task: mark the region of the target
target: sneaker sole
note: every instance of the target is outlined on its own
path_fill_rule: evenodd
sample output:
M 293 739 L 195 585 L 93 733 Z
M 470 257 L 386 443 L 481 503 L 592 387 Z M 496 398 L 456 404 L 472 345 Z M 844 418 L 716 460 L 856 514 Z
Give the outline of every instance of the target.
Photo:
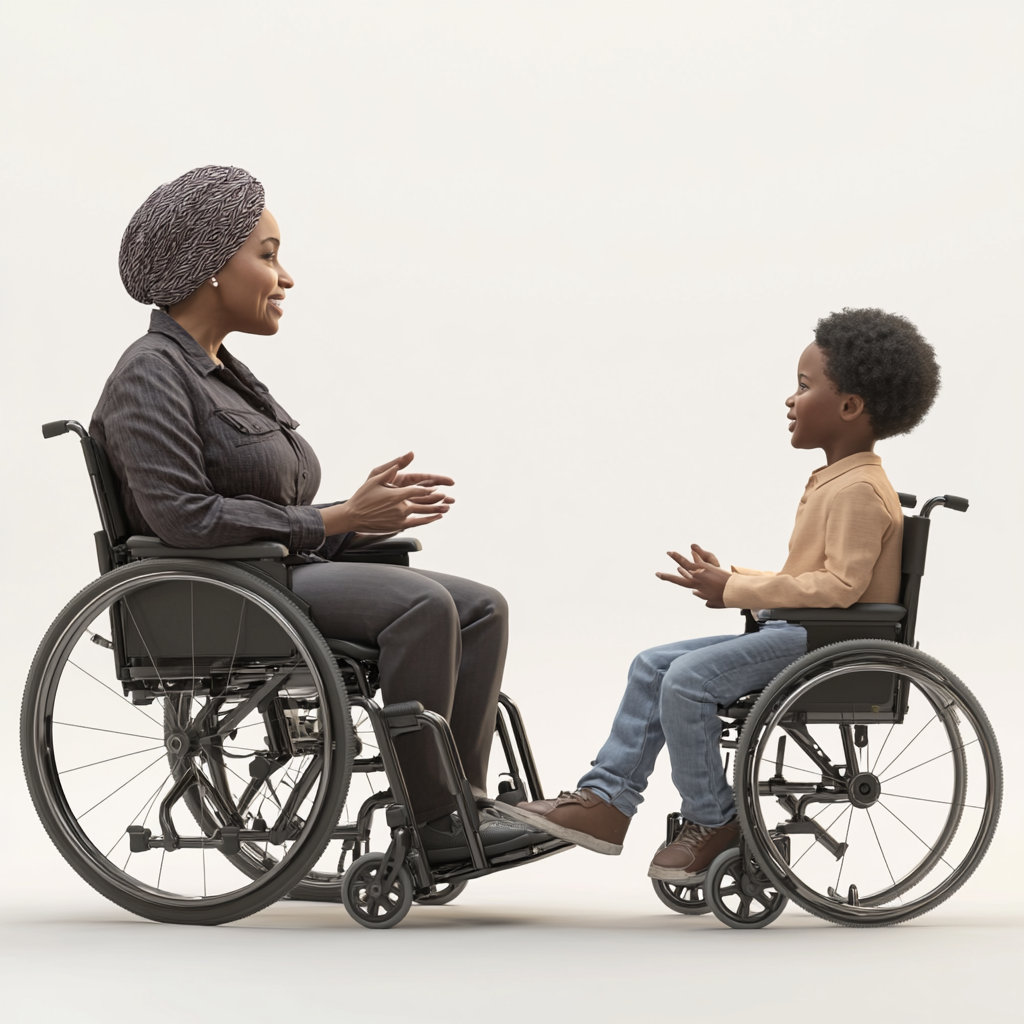
M 544 816 L 510 805 L 502 810 L 510 816 L 537 829 L 586 849 L 603 855 L 618 856 L 622 851 L 622 845 L 601 840 L 591 835 L 559 825 Z
M 511 852 L 548 841 L 552 836 L 547 833 L 533 832 L 501 842 L 484 846 L 484 853 L 488 858 Z M 469 845 L 441 850 L 427 851 L 427 861 L 432 866 L 438 866 L 470 859 Z
M 678 868 L 669 868 L 653 865 L 649 866 L 648 877 L 657 880 L 680 884 L 693 885 L 702 883 L 706 879 L 707 870 L 690 874 Z

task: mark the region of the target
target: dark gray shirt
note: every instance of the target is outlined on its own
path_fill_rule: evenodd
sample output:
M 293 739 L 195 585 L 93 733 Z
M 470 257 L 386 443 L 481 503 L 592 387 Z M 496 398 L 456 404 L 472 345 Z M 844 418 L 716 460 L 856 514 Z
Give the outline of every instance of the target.
M 224 365 L 219 368 L 194 339 L 167 312 L 153 311 L 149 333 L 128 347 L 105 384 L 89 429 L 107 452 L 121 486 L 121 496 L 133 532 L 157 536 L 166 544 L 178 547 L 211 547 L 267 539 L 281 541 L 294 552 L 320 549 L 325 538 L 322 516 L 311 504 L 320 484 L 320 465 L 311 447 L 296 431 L 297 424 L 244 365 L 221 346 L 218 355 Z

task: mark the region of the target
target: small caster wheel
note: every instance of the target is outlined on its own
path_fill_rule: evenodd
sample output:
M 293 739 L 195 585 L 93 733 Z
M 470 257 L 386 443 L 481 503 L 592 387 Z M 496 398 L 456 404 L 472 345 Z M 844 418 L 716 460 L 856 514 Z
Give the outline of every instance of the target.
M 711 910 L 704 896 L 704 883 L 689 885 L 682 883 L 676 883 L 652 879 L 653 888 L 659 899 L 668 907 L 678 913 L 694 916 L 709 914 Z
M 367 853 L 355 861 L 345 873 L 342 883 L 343 903 L 350 916 L 362 926 L 373 929 L 390 928 L 400 922 L 406 915 L 411 907 L 414 887 L 407 867 L 401 866 L 388 891 L 384 892 L 378 880 L 378 872 L 384 856 L 381 852 Z
M 419 896 L 414 896 L 414 902 L 419 905 L 439 906 L 452 902 L 463 892 L 468 885 L 468 881 L 444 883 L 438 886 L 432 886 L 429 893 Z
M 704 893 L 711 910 L 719 920 L 730 927 L 740 929 L 765 927 L 781 915 L 789 899 L 777 890 L 767 878 L 749 873 L 749 865 L 738 847 L 722 852 L 709 867 L 704 884 Z

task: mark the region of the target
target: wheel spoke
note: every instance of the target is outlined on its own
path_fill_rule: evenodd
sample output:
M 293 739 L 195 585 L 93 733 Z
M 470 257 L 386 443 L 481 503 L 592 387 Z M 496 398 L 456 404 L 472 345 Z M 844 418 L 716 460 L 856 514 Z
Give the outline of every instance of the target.
M 970 804 L 961 802 L 947 801 L 933 799 L 886 792 L 882 791 L 880 795 L 888 797 L 940 804 L 945 806 L 985 810 L 983 805 Z
M 870 814 L 870 809 L 866 807 L 866 813 L 882 858 L 894 887 L 896 886 L 896 882 L 885 854 L 872 818 Z
M 849 809 L 851 813 L 847 823 L 846 831 L 844 839 L 844 849 L 840 861 L 840 865 L 835 886 L 837 893 L 839 888 L 839 883 L 843 869 L 845 865 L 845 859 L 848 848 L 848 840 L 853 818 L 852 811 L 852 804 Z
M 80 820 L 97 807 L 104 803 L 118 792 L 156 764 L 163 759 L 163 753 L 153 761 L 125 782 L 109 793 L 86 811 L 76 816 Z
M 943 752 L 911 768 L 907 769 L 885 779 L 880 780 L 880 785 L 882 785 L 943 757 L 948 756 L 957 750 L 961 751 L 978 742 L 977 737 L 967 743 L 959 746 L 951 746 L 949 750 Z
M 106 683 L 105 683 L 96 676 L 69 658 L 68 663 L 94 681 L 118 699 L 118 701 L 130 707 L 139 713 L 159 727 L 162 727 L 160 722 L 155 719 L 141 708 L 130 701 L 123 693 L 119 693 Z
M 92 762 L 69 769 L 58 772 L 59 775 L 64 775 L 87 768 L 125 758 L 135 756 L 142 753 L 151 752 L 157 749 L 163 749 L 162 743 L 161 745 L 142 749 L 128 753 Z
M 150 736 L 121 731 L 54 720 L 50 724 L 83 729 L 118 735 L 122 735 L 137 738 L 141 738 L 158 742 L 162 745 L 163 741 L 163 737 Z
M 932 723 L 937 720 L 938 714 L 933 714 L 931 718 L 925 723 L 905 746 L 900 751 L 896 756 L 890 760 L 884 768 L 874 774 L 880 776 L 891 767 Z
M 152 807 L 171 774 L 169 771 L 150 797 L 143 803 L 143 807 L 136 814 L 128 825 L 133 825 L 138 819 L 145 812 L 143 819 L 143 827 Z M 123 832 L 118 837 L 114 844 L 105 855 L 109 859 L 113 851 L 124 838 L 127 832 Z
M 925 846 L 930 852 L 934 853 L 934 847 L 922 838 L 905 822 L 889 808 L 880 801 L 876 805 L 883 808 L 901 824 Z M 952 866 L 946 861 L 944 857 L 940 855 L 939 857 L 947 867 L 953 870 Z
M 877 765 L 880 760 L 889 739 L 892 734 L 894 727 L 894 723 L 891 723 L 886 733 L 886 735 L 879 750 L 874 762 L 875 768 Z M 869 768 L 872 773 L 877 774 L 873 768 Z

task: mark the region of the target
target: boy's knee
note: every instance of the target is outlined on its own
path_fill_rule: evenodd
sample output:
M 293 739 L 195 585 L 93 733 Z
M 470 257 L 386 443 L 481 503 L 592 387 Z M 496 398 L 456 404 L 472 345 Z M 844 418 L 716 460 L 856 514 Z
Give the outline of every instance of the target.
M 677 659 L 666 671 L 662 684 L 662 703 L 671 702 L 689 701 L 702 702 L 707 700 L 705 681 L 702 674 L 694 671 L 693 666 L 683 659 Z

